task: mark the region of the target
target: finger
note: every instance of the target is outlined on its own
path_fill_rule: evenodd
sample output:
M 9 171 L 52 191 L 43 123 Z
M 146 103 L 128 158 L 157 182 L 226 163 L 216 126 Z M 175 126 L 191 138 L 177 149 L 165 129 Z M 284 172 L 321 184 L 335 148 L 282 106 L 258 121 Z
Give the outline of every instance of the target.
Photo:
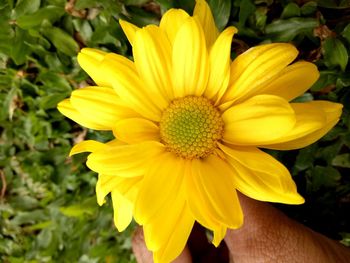
M 317 233 L 289 218 L 271 205 L 251 199 L 242 195 L 239 195 L 241 205 L 245 216 L 244 224 L 239 230 L 229 230 L 225 238 L 226 243 L 233 259 L 235 263 L 274 262 L 282 262 L 286 263 L 299 262 L 338 263 L 343 262 L 349 262 L 350 254 L 350 250 L 336 242 L 327 238 L 321 234 Z
M 132 239 L 132 249 L 138 263 L 153 263 L 153 257 L 152 252 L 148 250 L 145 244 L 144 236 L 143 232 L 142 227 L 138 227 L 135 231 L 133 236 Z M 190 263 L 192 262 L 190 253 L 187 247 L 185 247 L 183 251 L 179 256 L 179 257 L 174 260 L 173 263 Z
M 239 199 L 243 210 L 244 218 L 244 223 L 242 227 L 236 230 L 228 230 L 225 238 L 225 242 L 230 252 L 231 261 L 233 257 L 235 263 L 248 262 L 260 262 L 253 260 L 257 260 L 265 254 L 267 249 L 271 250 L 275 249 L 275 244 L 267 244 L 269 240 L 267 239 L 274 239 L 278 238 L 278 234 L 274 228 L 282 224 L 287 218 L 281 213 L 268 204 L 251 199 L 239 193 Z M 275 252 L 271 252 L 272 257 Z

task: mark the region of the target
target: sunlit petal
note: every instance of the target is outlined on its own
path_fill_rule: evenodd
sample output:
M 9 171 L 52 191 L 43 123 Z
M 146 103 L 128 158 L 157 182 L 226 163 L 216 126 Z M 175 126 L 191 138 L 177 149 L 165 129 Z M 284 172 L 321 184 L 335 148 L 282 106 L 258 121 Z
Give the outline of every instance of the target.
M 222 103 L 232 101 L 243 100 L 260 93 L 259 90 L 269 82 L 275 78 L 283 69 L 295 59 L 298 53 L 297 49 L 293 45 L 285 43 L 277 43 L 275 44 L 267 44 L 255 47 L 252 48 L 240 55 L 232 62 L 231 69 L 231 75 L 229 87 L 222 100 Z
M 140 29 L 140 28 L 124 20 L 121 20 L 120 18 L 119 23 L 121 26 L 131 45 L 133 45 L 136 32 Z
M 215 23 L 214 18 L 211 11 L 209 6 L 205 0 L 196 0 L 196 4 L 193 12 L 193 16 L 198 19 L 203 29 L 204 29 L 207 46 L 209 48 L 212 46 L 219 34 L 218 30 Z
M 66 99 L 62 101 L 57 105 L 57 109 L 64 115 L 79 124 L 83 126 L 91 129 L 100 130 L 109 130 L 110 128 L 98 122 L 98 120 L 95 120 L 85 116 L 78 111 L 72 104 L 70 100 L 71 99 Z
M 294 111 L 287 101 L 279 97 L 271 95 L 258 95 L 242 103 L 234 106 L 225 111 L 222 117 L 225 123 L 225 127 L 223 136 L 223 140 L 226 142 L 238 145 L 255 145 L 265 143 L 281 137 L 291 130 L 294 126 L 296 122 L 296 119 Z
M 164 151 L 164 147 L 161 143 L 155 142 L 145 142 L 143 143 L 130 145 L 112 146 L 102 150 L 94 152 L 89 155 L 87 162 L 87 166 L 92 170 L 102 174 L 116 175 L 126 177 L 131 177 L 140 176 L 144 174 L 145 170 L 147 170 L 147 163 L 153 156 L 153 158 Z
M 179 30 L 175 38 L 172 56 L 173 78 L 174 94 L 176 98 L 188 95 L 194 95 L 199 96 L 203 94 L 207 84 L 209 73 L 208 53 L 207 51 L 203 29 L 199 25 L 195 19 L 189 17 Z
M 144 141 L 160 141 L 159 128 L 155 123 L 145 119 L 141 118 L 129 118 L 121 120 L 116 123 L 113 131 L 115 136 L 120 140 L 130 144 L 143 142 Z
M 342 113 L 342 104 L 325 101 L 313 101 L 308 103 L 296 103 L 291 104 L 296 111 L 297 123 L 293 129 L 280 138 L 266 145 L 261 145 L 261 147 L 279 150 L 291 150 L 305 147 L 317 141 L 332 129 L 339 120 Z
M 164 30 L 166 33 L 169 40 L 171 44 L 173 44 L 176 36 L 180 27 L 182 26 L 189 16 L 184 10 L 180 9 L 175 9 L 173 8 L 169 10 L 162 16 L 162 18 L 160 22 L 160 28 Z
M 209 54 L 209 58 L 210 70 L 209 78 L 205 94 L 206 97 L 215 101 L 218 101 L 226 91 L 229 82 L 230 76 L 230 66 L 231 58 L 230 60 L 231 50 L 231 44 L 233 35 L 238 31 L 235 27 L 227 27 L 219 36 L 212 47 Z

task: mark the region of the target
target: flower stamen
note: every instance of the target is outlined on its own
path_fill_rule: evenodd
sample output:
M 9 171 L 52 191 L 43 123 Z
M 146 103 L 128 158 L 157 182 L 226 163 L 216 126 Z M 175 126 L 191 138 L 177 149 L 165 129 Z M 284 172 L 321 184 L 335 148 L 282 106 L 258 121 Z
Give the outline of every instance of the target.
M 167 147 L 168 150 L 175 153 L 180 156 L 187 159 L 200 158 L 204 158 L 214 151 L 218 142 L 222 137 L 224 124 L 220 113 L 207 98 L 195 96 L 188 96 L 182 98 L 173 100 L 168 107 L 164 111 L 160 123 L 160 133 L 162 141 Z

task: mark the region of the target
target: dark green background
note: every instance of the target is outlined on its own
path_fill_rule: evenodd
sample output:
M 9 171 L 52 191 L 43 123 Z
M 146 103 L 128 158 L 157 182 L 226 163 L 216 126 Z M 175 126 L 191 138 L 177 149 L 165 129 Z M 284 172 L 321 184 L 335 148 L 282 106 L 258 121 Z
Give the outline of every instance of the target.
M 87 130 L 63 117 L 56 109 L 57 102 L 69 96 L 72 90 L 93 83 L 77 64 L 76 55 L 80 48 L 87 46 L 99 48 L 130 56 L 132 51 L 117 21 L 122 18 L 141 26 L 151 23 L 158 23 L 161 14 L 171 7 L 181 7 L 192 13 L 194 2 L 185 0 L 171 1 L 119 0 L 80 0 L 67 2 L 62 0 L 0 0 L 0 192 L 0 262 L 129 262 L 135 260 L 130 253 L 130 238 L 132 227 L 123 233 L 118 233 L 112 223 L 113 214 L 110 201 L 102 207 L 97 207 L 94 190 L 97 175 L 86 169 L 84 162 L 86 155 L 82 154 L 72 158 L 66 158 L 72 144 L 87 138 L 105 141 L 111 137 L 110 133 Z M 344 110 L 340 123 L 320 141 L 302 150 L 285 152 L 271 152 L 288 167 L 297 183 L 299 191 L 306 199 L 306 204 L 299 206 L 280 206 L 288 215 L 313 228 L 350 246 L 350 114 L 350 68 L 348 64 L 350 41 L 350 1 L 295 1 L 251 0 L 232 1 L 226 0 L 209 0 L 215 19 L 221 31 L 226 25 L 235 25 L 240 30 L 233 43 L 232 57 L 259 43 L 278 42 L 293 42 L 300 51 L 299 59 L 315 62 L 321 71 L 320 79 L 300 100 L 324 99 L 344 103 Z

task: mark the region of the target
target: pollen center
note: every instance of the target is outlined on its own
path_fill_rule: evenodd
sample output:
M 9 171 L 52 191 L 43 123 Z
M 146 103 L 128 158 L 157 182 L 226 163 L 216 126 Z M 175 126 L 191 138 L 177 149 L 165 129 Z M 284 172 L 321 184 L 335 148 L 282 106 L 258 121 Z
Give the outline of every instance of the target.
M 221 139 L 224 125 L 220 112 L 215 108 L 209 100 L 203 97 L 192 96 L 188 96 L 183 98 L 177 99 L 171 102 L 169 106 L 164 111 L 160 123 L 160 132 L 161 138 L 167 149 L 186 159 L 201 158 L 205 157 L 214 151 L 216 147 L 217 141 Z

